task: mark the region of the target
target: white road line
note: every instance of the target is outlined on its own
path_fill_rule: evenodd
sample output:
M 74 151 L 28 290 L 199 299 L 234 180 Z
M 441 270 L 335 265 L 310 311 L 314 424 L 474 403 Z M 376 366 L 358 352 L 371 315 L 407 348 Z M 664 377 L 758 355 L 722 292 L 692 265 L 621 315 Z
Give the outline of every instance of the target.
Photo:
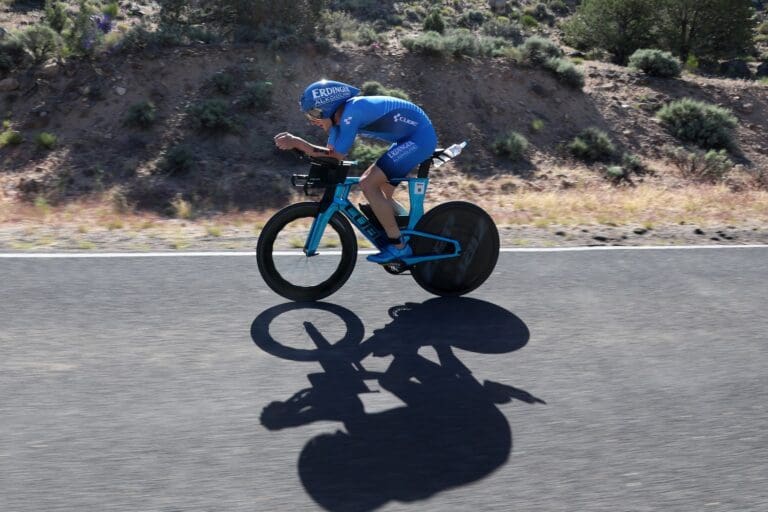
M 0 253 L 0 259 L 55 259 L 78 258 L 145 258 L 168 257 L 255 257 L 255 251 L 240 252 L 236 251 L 216 252 L 152 252 L 98 253 L 68 252 L 58 253 Z M 596 246 L 574 247 L 534 248 L 500 248 L 501 253 L 522 253 L 573 252 L 606 251 L 655 250 L 683 250 L 768 249 L 768 245 L 700 245 L 696 246 Z M 303 254 L 299 251 L 278 251 L 273 254 L 280 256 L 297 256 Z M 341 251 L 326 251 L 319 255 L 340 255 Z M 375 254 L 375 250 L 364 250 L 357 253 L 362 255 Z

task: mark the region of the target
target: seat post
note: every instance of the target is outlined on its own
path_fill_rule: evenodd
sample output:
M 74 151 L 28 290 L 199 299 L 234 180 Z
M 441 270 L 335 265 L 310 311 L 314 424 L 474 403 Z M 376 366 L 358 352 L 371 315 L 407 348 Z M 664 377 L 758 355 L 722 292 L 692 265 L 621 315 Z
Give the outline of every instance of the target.
M 418 178 L 427 178 L 432 164 L 432 156 L 430 158 L 422 162 L 419 166 L 417 174 Z

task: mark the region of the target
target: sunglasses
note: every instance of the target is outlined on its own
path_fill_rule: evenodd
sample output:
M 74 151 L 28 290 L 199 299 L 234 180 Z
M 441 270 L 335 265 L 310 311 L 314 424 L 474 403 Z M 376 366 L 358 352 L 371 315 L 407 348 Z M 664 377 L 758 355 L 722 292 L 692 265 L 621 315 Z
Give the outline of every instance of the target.
M 306 117 L 310 120 L 318 120 L 323 119 L 321 110 L 317 108 L 315 108 L 310 110 L 305 113 Z

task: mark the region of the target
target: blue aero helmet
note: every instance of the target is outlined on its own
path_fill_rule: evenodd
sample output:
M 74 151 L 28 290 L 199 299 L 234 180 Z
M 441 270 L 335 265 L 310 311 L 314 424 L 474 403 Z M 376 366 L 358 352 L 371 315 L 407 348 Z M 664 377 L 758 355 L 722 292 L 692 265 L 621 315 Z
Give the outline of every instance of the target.
M 357 95 L 360 91 L 359 89 L 350 85 L 339 82 L 326 80 L 322 80 L 313 83 L 306 88 L 299 101 L 302 112 L 315 119 L 325 119 L 330 118 L 341 105 L 351 98 Z

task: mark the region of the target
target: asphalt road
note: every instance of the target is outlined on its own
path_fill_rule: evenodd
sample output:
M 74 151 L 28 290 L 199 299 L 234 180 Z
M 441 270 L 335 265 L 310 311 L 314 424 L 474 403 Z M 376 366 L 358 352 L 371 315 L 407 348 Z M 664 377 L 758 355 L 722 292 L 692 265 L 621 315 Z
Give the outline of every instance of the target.
M 490 281 L 468 298 L 444 301 L 428 296 L 408 276 L 391 276 L 362 260 L 346 287 L 319 306 L 287 304 L 262 285 L 253 259 L 246 257 L 0 260 L 0 511 L 19 511 L 397 511 L 768 511 L 768 291 L 768 249 L 504 253 Z

